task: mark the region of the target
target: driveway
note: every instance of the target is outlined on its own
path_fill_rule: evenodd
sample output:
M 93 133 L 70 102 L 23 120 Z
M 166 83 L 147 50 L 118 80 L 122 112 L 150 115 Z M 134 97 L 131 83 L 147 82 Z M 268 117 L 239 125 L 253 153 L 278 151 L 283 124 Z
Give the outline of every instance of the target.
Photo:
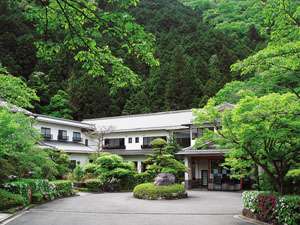
M 83 193 L 79 196 L 56 200 L 31 209 L 24 214 L 7 223 L 9 225 L 251 225 L 233 217 L 233 216 L 241 213 L 241 193 L 223 192 L 189 191 L 189 198 L 180 200 L 165 200 L 153 201 L 141 200 L 133 198 L 131 193 L 111 193 L 97 194 Z

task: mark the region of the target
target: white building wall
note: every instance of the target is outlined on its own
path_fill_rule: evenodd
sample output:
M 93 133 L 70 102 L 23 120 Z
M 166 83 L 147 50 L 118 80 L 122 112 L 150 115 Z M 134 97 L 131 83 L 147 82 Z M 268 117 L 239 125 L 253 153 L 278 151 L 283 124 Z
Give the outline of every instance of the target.
M 127 150 L 142 150 L 141 145 L 143 145 L 143 137 L 152 137 L 165 136 L 168 138 L 170 137 L 170 133 L 169 131 L 161 130 L 159 131 L 142 131 L 115 133 L 109 133 L 104 136 L 104 139 L 115 138 L 124 138 L 125 140 L 126 151 Z M 91 140 L 90 148 L 91 147 L 95 149 L 96 149 L 97 145 L 97 141 L 94 139 L 95 140 Z M 136 143 L 135 140 L 136 137 L 140 138 L 139 139 L 139 143 Z M 129 143 L 129 138 L 131 137 L 132 139 L 132 143 Z
M 81 134 L 82 141 L 81 143 L 85 144 L 85 139 L 91 139 L 85 134 L 87 133 L 82 132 L 81 128 L 68 126 L 64 125 L 61 125 L 39 121 L 34 124 L 34 126 L 40 133 L 42 127 L 49 128 L 51 129 L 52 139 L 53 140 L 57 140 L 58 132 L 58 130 L 66 130 L 67 132 L 67 136 L 69 137 L 68 141 L 72 142 L 73 132 L 80 132 Z
M 89 154 L 81 154 L 71 153 L 69 154 L 70 160 L 76 160 L 76 163 L 80 162 L 80 165 L 83 165 L 89 162 Z

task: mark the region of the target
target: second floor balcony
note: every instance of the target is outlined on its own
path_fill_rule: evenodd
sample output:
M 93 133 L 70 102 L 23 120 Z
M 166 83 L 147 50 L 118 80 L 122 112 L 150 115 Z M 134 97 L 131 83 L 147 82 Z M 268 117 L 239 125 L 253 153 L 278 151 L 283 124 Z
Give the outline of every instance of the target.
M 57 138 L 58 141 L 68 141 L 69 139 L 69 137 L 65 135 L 58 135 Z
M 124 145 L 107 145 L 103 146 L 103 149 L 109 150 L 116 149 L 126 149 L 126 146 Z
M 53 135 L 48 133 L 43 133 L 42 136 L 44 140 L 52 140 L 53 139 Z
M 72 139 L 73 142 L 82 142 L 82 138 L 80 137 L 73 136 Z
M 152 145 L 150 144 L 143 144 L 142 146 L 141 144 L 141 149 L 151 149 L 152 147 Z

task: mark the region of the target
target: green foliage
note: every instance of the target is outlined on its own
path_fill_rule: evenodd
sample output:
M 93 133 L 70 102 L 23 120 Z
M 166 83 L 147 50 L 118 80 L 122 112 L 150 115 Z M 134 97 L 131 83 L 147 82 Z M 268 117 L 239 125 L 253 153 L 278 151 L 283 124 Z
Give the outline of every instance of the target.
M 291 169 L 289 172 L 288 170 L 287 177 L 291 179 L 298 180 L 299 182 L 300 178 L 300 169 Z
M 52 181 L 51 180 L 50 185 L 54 187 L 55 192 L 55 196 L 58 197 L 63 197 L 70 196 L 74 194 L 73 189 L 73 185 L 71 181 L 65 180 L 55 180 L 57 181 Z
M 10 182 L 5 184 L 5 189 L 15 194 L 21 195 L 24 200 L 25 205 L 30 203 L 30 195 L 31 193 L 29 184 L 25 182 L 19 181 L 13 181 L 15 182 Z
M 230 72 L 230 66 L 238 59 L 242 60 L 252 52 L 261 41 L 256 39 L 256 29 L 253 30 L 254 35 L 235 36 L 207 24 L 210 20 L 203 21 L 203 16 L 207 10 L 217 5 L 210 1 L 201 1 L 197 12 L 175 1 L 169 0 L 143 0 L 135 7 L 123 7 L 134 1 L 112 1 L 92 2 L 67 0 L 49 1 L 44 5 L 40 2 L 25 0 L 24 2 L 8 0 L 0 2 L 0 26 L 4 29 L 0 36 L 0 60 L 13 75 L 19 75 L 25 78 L 29 87 L 36 89 L 40 99 L 40 103 L 34 103 L 34 111 L 38 113 L 55 113 L 52 109 L 44 110 L 59 90 L 63 90 L 69 95 L 73 118 L 78 119 L 109 116 L 124 114 L 192 108 L 204 105 L 208 98 L 213 96 L 225 83 L 232 80 L 235 74 Z M 160 67 L 151 68 L 150 64 L 158 65 L 153 56 L 154 50 L 157 57 L 161 63 Z M 156 44 L 154 47 L 153 36 L 144 32 L 142 27 L 156 36 Z M 72 25 L 72 28 L 58 3 L 60 2 Z M 85 17 L 82 12 L 90 18 Z
M 82 168 L 78 163 L 73 171 L 73 175 L 74 179 L 78 182 L 81 181 L 84 175 L 84 172 Z
M 27 177 L 31 174 L 35 178 L 46 178 L 53 179 L 58 173 L 55 163 L 51 160 L 49 160 L 49 156 L 47 152 L 37 148 L 36 145 L 40 137 L 36 129 L 32 125 L 32 119 L 20 113 L 12 113 L 4 109 L 0 109 L 0 155 L 1 167 L 0 165 L 1 173 L 1 181 L 4 181 L 10 175 L 15 175 L 19 177 Z
M 153 153 L 148 156 L 144 163 L 147 165 L 146 168 L 146 173 L 148 173 L 150 177 L 154 177 L 160 173 L 171 173 L 175 175 L 177 179 L 180 179 L 186 171 L 187 169 L 183 163 L 175 159 L 174 153 L 176 152 L 175 147 L 173 142 L 169 143 L 162 139 L 156 139 L 151 142 L 151 144 L 153 147 Z
M 231 149 L 227 155 L 225 164 L 231 168 L 231 172 L 242 176 L 246 175 L 250 164 L 254 163 L 262 167 L 271 180 L 274 188 L 279 192 L 283 192 L 284 184 L 284 178 L 289 169 L 294 167 L 299 161 L 299 139 L 297 133 L 299 129 L 299 103 L 297 97 L 289 93 L 283 95 L 277 94 L 270 94 L 259 98 L 249 96 L 240 100 L 233 110 L 218 111 L 212 99 L 203 110 L 197 110 L 195 122 L 199 125 L 205 122 L 209 122 L 217 129 L 220 121 L 222 125 L 222 129 L 217 132 L 206 131 L 210 135 L 205 135 L 198 140 L 198 145 L 206 143 L 208 140 L 213 141 L 225 148 Z M 278 167 L 279 162 L 282 166 Z M 239 174 L 242 170 L 243 174 Z
M 26 17 L 36 25 L 36 32 L 42 37 L 46 37 L 46 39 L 40 39 L 35 43 L 37 48 L 37 56 L 47 63 L 53 63 L 54 59 L 62 57 L 68 52 L 72 53 L 72 61 L 83 71 L 92 76 L 103 76 L 111 86 L 111 91 L 115 91 L 119 88 L 123 88 L 129 85 L 137 85 L 139 79 L 137 75 L 124 61 L 125 55 L 130 55 L 152 66 L 159 64 L 153 55 L 154 49 L 153 47 L 154 37 L 144 32 L 143 28 L 134 22 L 134 18 L 126 12 L 127 7 L 136 5 L 136 0 L 127 1 L 122 3 L 118 2 L 105 1 L 105 3 L 99 4 L 95 2 L 62 0 L 64 1 L 49 1 L 48 4 L 42 5 L 31 2 L 26 5 Z M 45 29 L 44 21 L 48 21 L 48 25 Z M 111 39 L 119 42 L 112 43 Z
M 83 170 L 84 174 L 95 174 L 97 167 L 97 165 L 93 163 L 88 163 L 83 166 Z
M 101 180 L 97 179 L 89 179 L 85 181 L 85 185 L 87 189 L 88 188 L 89 191 L 96 192 L 101 192 L 103 189 L 103 182 Z
M 157 186 L 152 183 L 144 183 L 139 185 L 138 185 L 134 188 L 133 193 L 134 197 L 136 198 L 152 200 L 163 199 L 178 199 L 187 197 L 187 196 L 184 185 L 182 184 L 176 184 L 160 186 Z
M 20 78 L 16 77 L 14 77 L 6 71 L 6 69 L 2 67 L 1 62 L 0 65 L 0 98 L 1 98 L 12 104 L 16 105 L 20 107 L 28 108 L 32 108 L 33 107 L 31 103 L 34 101 L 38 101 L 39 99 L 37 95 L 36 96 L 36 91 L 28 87 L 24 81 Z
M 130 190 L 134 184 L 134 174 L 136 173 L 132 162 L 125 162 L 122 157 L 112 154 L 105 154 L 107 153 L 100 155 L 95 162 L 97 166 L 96 172 L 95 172 L 98 177 L 102 182 L 104 186 L 104 191 L 109 191 Z
M 69 196 L 73 194 L 73 189 L 72 182 L 65 180 L 58 180 L 49 182 L 48 180 L 42 179 L 21 179 L 16 181 L 5 183 L 5 189 L 13 193 L 18 194 L 22 196 L 25 204 L 30 204 L 31 202 L 36 203 L 47 200 L 52 200 L 59 197 L 64 197 Z
M 152 141 L 151 142 L 151 146 L 154 148 L 161 148 L 165 146 L 166 144 L 167 146 L 167 144 L 166 140 L 165 140 L 161 138 L 157 138 Z
M 154 178 L 152 175 L 146 172 L 141 172 L 143 173 L 136 173 L 134 176 L 135 183 L 136 185 L 144 183 L 153 182 Z
M 294 196 L 284 196 L 280 198 L 279 198 L 276 209 L 276 217 L 279 223 L 279 224 L 296 225 L 300 223 L 300 196 L 296 195 Z
M 21 207 L 25 205 L 25 204 L 24 200 L 22 196 L 18 194 L 14 194 L 2 189 L 0 189 L 0 200 L 1 198 L 0 205 L 0 210 L 4 210 L 9 209 L 15 207 Z
M 101 153 L 99 157 L 95 161 L 94 163 L 87 164 L 83 169 L 86 176 L 97 177 L 97 180 L 100 181 L 102 188 L 101 190 L 106 191 L 113 191 L 128 190 L 132 189 L 132 188 L 135 183 L 134 177 L 136 173 L 133 163 L 124 161 L 122 157 L 114 154 L 106 153 Z
M 67 92 L 63 91 L 64 90 L 60 90 L 52 97 L 51 97 L 49 105 L 46 106 L 42 108 L 42 112 L 45 114 L 59 118 L 72 119 L 72 108 L 70 104 L 70 98 Z
M 52 149 L 46 150 L 48 149 L 44 149 L 42 150 L 47 151 L 49 155 L 49 157 L 55 164 L 55 168 L 56 166 L 57 173 L 55 176 L 56 179 L 61 179 L 65 177 L 70 171 L 69 164 L 70 166 L 70 162 L 69 155 L 62 151 L 53 151 Z

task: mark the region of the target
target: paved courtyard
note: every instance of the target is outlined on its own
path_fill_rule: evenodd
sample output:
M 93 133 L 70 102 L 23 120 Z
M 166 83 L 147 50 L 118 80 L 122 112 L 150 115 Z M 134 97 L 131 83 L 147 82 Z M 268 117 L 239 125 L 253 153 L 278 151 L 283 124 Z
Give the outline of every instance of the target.
M 180 200 L 165 200 L 153 201 L 141 200 L 133 198 L 131 193 L 110 193 L 98 194 L 82 193 L 80 196 L 56 200 L 31 209 L 22 215 L 7 223 L 9 225 L 251 225 L 233 217 L 241 213 L 241 193 L 223 192 L 189 191 L 189 198 Z

